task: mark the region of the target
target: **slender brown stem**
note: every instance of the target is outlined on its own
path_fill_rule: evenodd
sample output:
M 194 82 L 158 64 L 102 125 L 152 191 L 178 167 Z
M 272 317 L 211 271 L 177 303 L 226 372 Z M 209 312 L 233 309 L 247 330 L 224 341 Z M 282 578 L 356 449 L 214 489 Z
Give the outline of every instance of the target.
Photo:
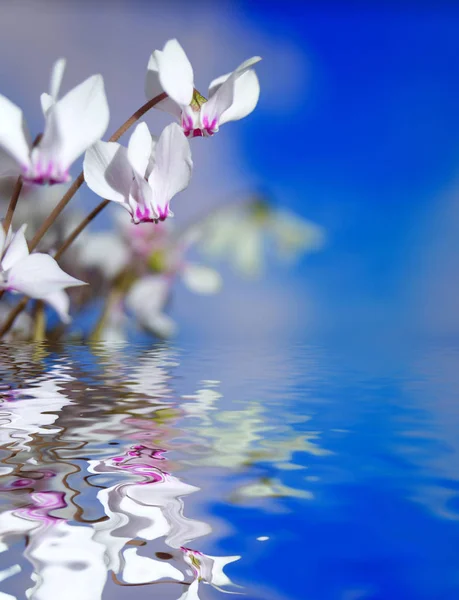
M 29 245 L 29 250 L 33 251 L 51 226 L 84 182 L 84 174 L 82 171 L 75 180 L 69 189 L 44 222 L 36 233 Z M 140 108 L 122 125 L 115 132 L 109 139 L 110 142 L 115 142 L 137 121 L 147 112 L 158 103 L 167 97 L 167 93 L 162 93 L 147 102 Z
M 33 251 L 54 222 L 84 182 L 84 174 L 81 172 L 70 187 L 63 197 L 43 223 L 29 244 L 29 252 Z
M 157 96 L 147 102 L 141 107 L 122 125 L 119 128 L 109 139 L 110 142 L 114 142 L 118 140 L 133 124 L 141 118 L 152 108 L 157 104 L 163 100 L 167 98 L 167 94 L 164 92 Z
M 19 315 L 25 308 L 27 304 L 29 299 L 25 296 L 14 308 L 10 313 L 7 319 L 3 324 L 0 329 L 0 338 L 2 338 L 10 329 L 14 323 L 14 322 Z
M 10 227 L 15 209 L 22 189 L 23 183 L 22 176 L 19 176 L 15 184 L 9 204 L 5 218 L 3 222 L 3 227 L 6 235 Z
M 57 261 L 62 255 L 79 235 L 94 218 L 109 204 L 110 200 L 104 200 L 85 218 L 81 222 L 64 241 L 57 251 L 54 257 Z
M 69 189 L 39 229 L 29 244 L 29 252 L 33 251 L 51 226 L 84 182 L 84 174 L 81 172 Z M 122 125 L 115 132 L 110 138 L 109 141 L 113 142 L 118 140 L 130 127 L 152 108 L 167 97 L 165 91 L 147 102 L 141 107 Z M 107 205 L 108 201 L 103 201 L 88 216 L 73 232 L 58 251 L 60 257 L 64 252 L 93 218 Z M 29 298 L 23 298 L 10 313 L 6 321 L 0 329 L 0 338 L 2 338 L 9 330 L 17 317 L 25 308 Z

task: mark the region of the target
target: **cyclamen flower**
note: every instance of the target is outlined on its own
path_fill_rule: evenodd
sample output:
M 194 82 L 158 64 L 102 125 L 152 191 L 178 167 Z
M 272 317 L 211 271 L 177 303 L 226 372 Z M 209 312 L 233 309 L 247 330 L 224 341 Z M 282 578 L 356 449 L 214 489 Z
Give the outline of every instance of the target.
M 166 127 L 157 141 L 153 139 L 146 124 L 142 122 L 135 129 L 126 148 L 117 143 L 98 141 L 87 151 L 84 161 L 84 173 L 86 182 L 90 189 L 103 198 L 119 203 L 128 210 L 134 223 L 163 221 L 174 214 L 168 209 L 171 198 L 187 187 L 191 177 L 192 167 L 191 153 L 188 141 L 178 125 L 174 123 Z
M 30 254 L 24 233 L 27 225 L 23 225 L 14 235 L 9 234 L 5 236 L 4 230 L 0 226 L 0 289 L 16 293 L 22 293 L 32 298 L 42 300 L 54 308 L 63 322 L 68 322 L 70 318 L 68 313 L 69 305 L 69 299 L 63 288 L 85 285 L 85 283 L 67 274 L 60 268 L 55 259 L 46 254 L 38 253 Z
M 41 104 L 45 119 L 44 133 L 37 145 L 33 148 L 24 123 L 21 109 L 5 97 L 0 94 L 0 176 L 23 174 L 23 180 L 38 184 L 64 183 L 70 180 L 69 169 L 73 162 L 88 148 L 104 135 L 109 121 L 109 110 L 105 93 L 102 75 L 93 75 L 67 93 L 63 98 L 58 99 L 59 92 L 66 64 L 66 60 L 62 59 L 55 63 L 51 76 L 50 93 L 41 95 Z
M 177 40 L 173 39 L 165 44 L 163 51 L 156 50 L 151 55 L 148 66 L 145 88 L 147 97 L 151 99 L 164 91 L 170 96 L 155 107 L 171 113 L 179 119 L 186 136 L 196 137 L 213 135 L 223 123 L 241 119 L 251 113 L 257 105 L 260 90 L 257 75 L 251 67 L 262 59 L 256 56 L 247 60 L 231 73 L 222 76 L 212 81 L 209 88 L 209 96 L 208 100 L 195 89 L 193 71 L 192 67 L 183 49 Z

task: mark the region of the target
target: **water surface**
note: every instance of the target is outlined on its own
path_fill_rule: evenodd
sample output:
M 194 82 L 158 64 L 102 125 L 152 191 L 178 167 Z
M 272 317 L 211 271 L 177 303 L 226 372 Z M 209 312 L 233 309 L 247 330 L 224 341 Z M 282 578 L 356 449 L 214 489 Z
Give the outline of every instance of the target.
M 459 592 L 458 410 L 455 405 L 459 375 L 456 349 L 447 343 L 424 345 L 400 357 L 377 350 L 358 353 L 304 344 L 214 346 L 209 343 L 203 346 L 145 345 L 4 345 L 0 347 L 0 510 L 0 599 L 52 600 L 148 599 L 216 600 L 229 591 L 254 600 L 458 599 Z

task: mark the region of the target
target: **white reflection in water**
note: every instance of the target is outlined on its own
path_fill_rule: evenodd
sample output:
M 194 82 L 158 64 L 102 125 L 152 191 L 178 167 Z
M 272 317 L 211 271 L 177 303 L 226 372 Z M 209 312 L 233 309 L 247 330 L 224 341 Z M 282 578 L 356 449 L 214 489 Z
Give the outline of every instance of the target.
M 232 584 L 222 568 L 240 557 L 209 557 L 194 548 L 195 539 L 213 533 L 210 524 L 184 516 L 184 498 L 200 490 L 163 468 L 175 465 L 164 457 L 164 447 L 173 436 L 173 425 L 184 412 L 165 399 L 174 396 L 170 384 L 170 356 L 164 351 L 141 352 L 131 367 L 119 362 L 119 354 L 100 350 L 93 353 L 98 367 L 87 372 L 83 364 L 62 358 L 49 360 L 48 353 L 43 349 L 29 355 L 23 370 L 13 374 L 7 363 L 3 380 L 19 381 L 22 388 L 11 384 L 1 393 L 3 426 L 0 430 L 4 481 L 0 483 L 0 499 L 5 502 L 0 517 L 0 551 L 7 561 L 0 571 L 0 580 L 20 586 L 29 600 L 60 600 L 65 592 L 66 600 L 100 600 L 107 585 L 131 586 L 175 583 L 175 598 L 197 599 L 199 586 L 207 584 L 218 588 Z M 26 541 L 23 556 L 30 565 L 16 563 L 17 542 Z M 84 516 L 88 508 L 101 516 L 90 521 Z M 3 592 L 1 598 L 14 598 Z M 118 446 L 114 455 L 112 443 Z

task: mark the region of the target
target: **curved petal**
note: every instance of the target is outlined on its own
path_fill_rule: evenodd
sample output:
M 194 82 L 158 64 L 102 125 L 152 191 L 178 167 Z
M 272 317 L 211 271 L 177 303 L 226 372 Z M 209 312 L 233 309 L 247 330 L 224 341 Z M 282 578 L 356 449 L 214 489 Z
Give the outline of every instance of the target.
M 129 191 L 133 177 L 133 172 L 128 160 L 127 149 L 115 142 L 108 142 L 98 141 L 86 152 L 84 160 L 84 175 L 86 183 L 91 190 L 103 198 L 122 203 L 126 202 L 129 195 Z
M 152 191 L 147 181 L 143 178 L 136 175 L 133 180 L 130 188 L 128 204 L 129 204 L 132 220 L 136 224 L 143 222 L 150 222 L 159 218 L 156 209 L 152 204 Z
M 228 73 L 213 80 L 210 84 L 208 92 L 209 98 L 215 94 L 218 89 L 231 75 L 236 74 L 241 74 L 251 68 L 255 64 L 256 64 L 262 60 L 262 57 L 255 56 L 245 61 L 235 69 L 232 73 Z
M 7 288 L 24 294 L 32 298 L 43 299 L 47 296 L 68 287 L 85 285 L 85 283 L 69 275 L 63 271 L 52 257 L 46 254 L 36 253 L 14 264 L 8 272 Z
M 217 293 L 222 288 L 222 279 L 219 273 L 212 268 L 202 265 L 192 263 L 188 263 L 182 271 L 182 278 L 186 286 L 192 291 L 199 294 L 207 295 Z
M 27 167 L 30 163 L 30 147 L 21 109 L 4 96 L 0 94 L 0 112 L 1 116 L 0 123 L 0 147 L 22 167 Z
M 145 82 L 145 94 L 148 99 L 151 99 L 162 93 L 164 91 L 159 79 L 159 74 L 158 57 L 163 53 L 159 50 L 155 50 L 151 55 L 147 67 L 147 72 Z
M 50 85 L 50 95 L 54 102 L 56 101 L 60 91 L 62 81 L 66 66 L 66 59 L 61 58 L 55 62 L 52 69 Z
M 46 118 L 46 115 L 48 111 L 54 103 L 53 99 L 51 95 L 47 93 L 42 93 L 40 97 L 40 101 L 43 114 Z
M 104 88 L 102 75 L 94 75 L 71 90 L 48 111 L 43 138 L 37 149 L 37 159 L 46 164 L 51 163 L 58 165 L 60 171 L 66 171 L 79 156 L 103 136 L 107 128 L 109 120 L 109 110 Z
M 155 156 L 156 162 L 148 181 L 153 193 L 153 202 L 159 214 L 164 216 L 164 212 L 168 209 L 169 202 L 173 196 L 187 187 L 190 181 L 193 163 L 192 164 L 190 145 L 181 128 L 177 124 L 173 123 L 164 129 L 157 143 Z
M 0 148 L 0 177 L 18 176 L 21 172 L 21 167 L 19 163 L 9 154 Z
M 6 271 L 12 268 L 15 264 L 29 256 L 29 251 L 27 242 L 25 236 L 25 232 L 27 225 L 24 224 L 14 235 L 9 244 L 4 257 L 1 262 L 2 269 Z
M 162 51 L 156 50 L 151 54 L 147 68 L 147 73 L 145 83 L 145 94 L 148 99 L 152 99 L 160 94 L 164 92 L 163 88 L 159 79 L 158 55 L 162 55 Z M 156 104 L 154 108 L 170 113 L 178 119 L 181 117 L 181 107 L 171 98 L 167 98 Z
M 209 101 L 201 108 L 203 126 L 207 128 L 207 124 L 203 120 L 207 117 L 210 128 L 215 120 L 217 124 L 222 124 L 229 121 L 241 119 L 251 113 L 258 102 L 259 92 L 259 85 L 257 76 L 251 67 L 260 61 L 261 57 L 252 57 L 240 65 L 233 73 L 222 76 L 213 81 L 209 88 Z
M 233 104 L 220 116 L 220 124 L 232 121 L 240 120 L 250 114 L 255 108 L 258 102 L 260 92 L 260 88 L 258 78 L 254 70 L 248 70 L 235 80 L 233 99 Z
M 166 43 L 162 52 L 157 52 L 155 56 L 159 70 L 159 80 L 163 89 L 175 102 L 181 106 L 189 105 L 192 99 L 194 87 L 193 69 L 182 47 L 176 39 L 172 39 Z
M 153 140 L 147 125 L 145 122 L 141 122 L 136 127 L 129 140 L 127 151 L 127 157 L 132 168 L 139 176 L 143 178 L 146 172 L 153 149 Z
M 70 301 L 68 294 L 62 290 L 61 291 L 57 291 L 44 297 L 43 296 L 43 301 L 49 304 L 57 313 L 62 322 L 68 323 L 72 320 L 69 315 Z
M 175 329 L 175 324 L 170 318 L 162 312 L 166 304 L 169 293 L 169 282 L 165 277 L 158 275 L 150 275 L 142 278 L 135 282 L 126 296 L 126 305 L 129 310 L 133 312 L 136 318 L 141 325 L 147 329 L 163 337 L 168 337 L 174 333 Z

